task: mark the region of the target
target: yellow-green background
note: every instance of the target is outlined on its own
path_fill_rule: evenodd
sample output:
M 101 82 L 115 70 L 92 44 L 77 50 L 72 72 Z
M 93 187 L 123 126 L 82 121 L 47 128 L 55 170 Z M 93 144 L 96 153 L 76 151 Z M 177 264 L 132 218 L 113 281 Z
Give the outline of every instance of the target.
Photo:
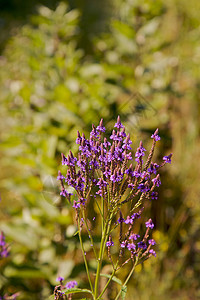
M 137 149 L 138 142 L 142 139 L 146 148 L 150 148 L 150 134 L 159 126 L 161 138 L 154 158 L 158 161 L 165 155 L 173 152 L 172 165 L 168 165 L 161 173 L 162 186 L 158 200 L 153 202 L 149 211 L 156 225 L 154 236 L 158 245 L 156 258 L 152 258 L 137 268 L 129 286 L 127 299 L 145 300 L 170 299 L 200 299 L 199 275 L 200 271 L 200 151 L 199 126 L 200 100 L 200 2 L 196 0 L 151 0 L 72 1 L 60 3 L 56 1 L 0 1 L 1 54 L 0 59 L 0 187 L 1 191 L 0 214 L 0 229 L 3 230 L 10 245 L 10 257 L 0 261 L 0 293 L 21 291 L 19 298 L 28 300 L 47 299 L 52 292 L 57 274 L 63 274 L 66 279 L 78 279 L 80 286 L 85 286 L 85 276 L 77 239 L 72 237 L 75 229 L 70 207 L 59 198 L 59 188 L 55 179 L 60 165 L 60 152 L 77 151 L 75 142 L 77 130 L 84 131 L 87 137 L 93 122 L 96 126 L 102 117 L 109 132 L 119 114 L 134 142 L 132 148 Z

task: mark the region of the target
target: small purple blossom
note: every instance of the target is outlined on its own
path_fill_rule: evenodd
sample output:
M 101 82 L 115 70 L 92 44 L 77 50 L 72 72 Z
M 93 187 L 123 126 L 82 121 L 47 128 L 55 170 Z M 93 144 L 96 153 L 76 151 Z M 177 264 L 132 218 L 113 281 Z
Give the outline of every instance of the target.
M 75 281 L 70 281 L 66 283 L 65 287 L 67 288 L 65 289 L 71 289 L 78 285 L 78 283 L 74 280 Z
M 149 191 L 149 187 L 143 183 L 142 183 L 138 185 L 138 189 L 142 192 L 144 193 Z
M 136 249 L 136 245 L 133 243 L 128 243 L 127 246 L 127 248 L 129 251 L 134 250 Z
M 66 178 L 61 174 L 60 170 L 58 173 L 57 180 L 62 180 Z
M 170 155 L 166 156 L 163 157 L 163 159 L 166 163 L 170 163 L 171 165 L 171 161 L 172 153 Z
M 158 187 L 161 185 L 160 175 L 159 174 L 153 179 L 152 180 L 153 184 Z
M 73 206 L 75 209 L 81 208 L 80 207 L 80 202 L 75 200 Z
M 118 116 L 117 120 L 117 124 L 116 122 L 114 126 L 115 127 L 119 129 L 124 128 L 124 127 L 121 122 L 120 117 L 121 116 Z
M 151 245 L 155 245 L 156 243 L 154 239 L 150 239 L 149 241 L 148 239 L 148 243 Z
M 94 125 L 92 125 L 92 130 L 90 134 L 91 139 L 93 137 L 94 138 L 98 138 L 99 137 L 99 133 Z
M 159 141 L 161 139 L 159 135 L 158 134 L 158 127 L 155 132 L 153 132 L 155 133 L 151 135 L 151 139 L 152 137 L 155 141 Z
M 4 258 L 8 256 L 9 255 L 8 246 L 8 245 L 5 241 L 5 237 L 3 233 L 4 232 L 1 232 L 0 237 L 0 258 Z
M 129 216 L 128 215 L 126 221 L 125 219 L 125 224 L 133 224 L 133 218 Z
M 150 254 L 156 257 L 156 252 L 152 249 L 149 250 L 149 254 Z
M 64 281 L 64 277 L 60 276 L 59 275 L 56 279 L 57 282 L 60 282 L 61 286 L 63 281 Z
M 103 146 L 106 148 L 107 148 L 112 145 L 111 144 L 109 141 L 108 142 L 106 138 L 105 137 L 104 140 Z
M 151 174 L 155 174 L 156 176 L 157 170 L 159 167 L 160 166 L 156 163 L 151 163 L 150 167 L 148 168 L 148 172 Z
M 63 189 L 60 193 L 61 196 L 65 197 L 69 197 L 74 194 L 70 193 L 65 189 Z
M 123 223 L 125 220 L 121 215 L 120 218 L 116 221 L 119 223 Z
M 121 248 L 125 248 L 127 244 L 127 241 L 124 241 L 120 244 Z
M 123 143 L 124 143 L 122 147 L 124 149 L 131 150 L 132 149 L 130 145 L 132 144 L 132 141 L 130 139 L 130 134 L 128 134 L 126 138 Z
M 158 193 L 153 191 L 151 194 L 151 199 L 153 200 L 157 200 L 158 198 Z
M 97 130 L 101 132 L 105 132 L 106 129 L 105 128 L 103 125 L 103 120 L 102 118 L 100 122 L 98 127 L 97 125 Z
M 134 160 L 139 163 L 140 162 L 140 158 L 146 154 L 143 152 L 147 150 L 143 147 L 142 141 L 141 143 L 140 141 L 140 146 L 138 147 L 136 152 L 135 155 L 136 159 Z
M 129 238 L 129 239 L 136 240 L 141 236 L 138 234 L 131 234 Z
M 146 250 L 147 246 L 145 242 L 141 241 L 137 243 L 139 249 L 140 247 L 141 249 Z
M 116 140 L 117 136 L 115 130 L 113 130 L 111 136 L 110 134 L 110 139 L 115 140 Z
M 109 247 L 114 246 L 114 242 L 111 240 L 110 242 L 110 240 L 106 242 L 106 246 Z
M 146 222 L 145 223 L 147 229 L 148 227 L 152 229 L 154 228 L 154 223 L 153 225 L 152 219 L 150 219 Z

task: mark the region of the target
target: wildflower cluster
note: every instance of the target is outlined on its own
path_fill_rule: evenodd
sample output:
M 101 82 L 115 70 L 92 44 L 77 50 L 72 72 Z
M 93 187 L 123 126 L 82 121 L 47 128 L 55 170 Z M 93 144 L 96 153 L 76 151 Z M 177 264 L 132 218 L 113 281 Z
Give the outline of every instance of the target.
M 55 280 L 60 283 L 60 284 L 55 287 L 54 290 L 54 299 L 56 300 L 60 299 L 59 300 L 71 299 L 71 294 L 68 295 L 68 298 L 66 298 L 67 296 L 65 294 L 64 290 L 67 290 L 75 288 L 78 284 L 75 280 L 67 282 L 64 286 L 63 284 L 64 278 L 60 276 Z
M 3 258 L 8 256 L 9 254 L 8 245 L 5 241 L 5 237 L 2 231 L 0 234 L 0 258 Z
M 75 210 L 80 242 L 82 250 L 91 289 L 94 299 L 100 299 L 110 281 L 118 270 L 126 263 L 132 262 L 134 267 L 138 264 L 139 260 L 146 259 L 152 255 L 156 256 L 155 252 L 152 248 L 155 244 L 154 240 L 149 238 L 150 231 L 153 229 L 154 225 L 151 219 L 146 221 L 146 231 L 143 237 L 134 232 L 134 226 L 137 219 L 141 217 L 144 207 L 138 211 L 139 206 L 143 204 L 145 200 L 153 200 L 158 198 L 157 188 L 162 184 L 158 170 L 167 163 L 171 163 L 171 158 L 172 154 L 164 157 L 160 165 L 152 161 L 154 151 L 156 144 L 160 139 L 158 133 L 158 129 L 152 134 L 151 138 L 153 139 L 152 146 L 145 162 L 144 158 L 146 150 L 141 141 L 135 153 L 135 164 L 133 159 L 130 135 L 125 133 L 125 128 L 122 124 L 119 115 L 117 121 L 111 134 L 109 139 L 103 136 L 106 130 L 102 119 L 97 127 L 93 126 L 88 140 L 83 133 L 82 137 L 78 131 L 76 142 L 79 146 L 79 151 L 76 158 L 70 150 L 68 157 L 62 154 L 62 164 L 68 167 L 67 172 L 65 176 L 59 171 L 57 179 L 61 181 L 61 195 L 67 198 Z M 97 268 L 94 287 L 89 273 L 88 264 L 86 258 L 86 254 L 82 240 L 81 232 L 84 225 L 87 231 L 95 257 L 97 261 Z M 101 223 L 101 242 L 98 248 L 94 245 L 89 224 L 95 218 L 87 213 L 87 205 L 92 200 L 99 212 Z M 105 287 L 102 292 L 99 292 L 99 278 L 106 247 L 109 259 L 113 267 L 113 272 Z M 110 251 L 112 246 L 116 246 L 118 250 L 118 259 L 114 262 Z M 73 188 L 77 196 L 71 194 L 64 185 L 66 184 Z M 118 244 L 112 241 L 117 238 Z
M 9 256 L 10 252 L 9 251 L 9 246 L 6 242 L 5 240 L 5 236 L 3 232 L 1 232 L 0 235 L 0 259 L 3 259 Z M 18 292 L 11 295 L 8 295 L 7 293 L 3 295 L 0 296 L 0 300 L 16 300 L 20 293 Z

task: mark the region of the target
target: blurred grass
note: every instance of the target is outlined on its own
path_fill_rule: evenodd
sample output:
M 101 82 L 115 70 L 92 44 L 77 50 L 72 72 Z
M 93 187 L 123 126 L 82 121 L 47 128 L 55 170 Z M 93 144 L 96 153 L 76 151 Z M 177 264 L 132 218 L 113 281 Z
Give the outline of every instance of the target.
M 147 262 L 136 270 L 130 285 L 128 299 L 198 299 L 200 295 L 199 275 L 200 269 L 199 253 L 200 221 L 199 149 L 200 145 L 199 133 L 200 129 L 199 122 L 200 104 L 199 100 L 200 56 L 200 41 L 199 1 L 191 0 L 189 5 L 185 0 L 179 1 L 118 1 L 112 2 L 113 8 L 112 17 L 109 21 L 109 29 L 98 35 L 88 35 L 89 44 L 80 46 L 83 35 L 82 20 L 79 10 L 72 10 L 63 3 L 54 10 L 41 6 L 37 15 L 32 15 L 29 22 L 16 29 L 16 34 L 8 40 L 0 58 L 1 106 L 0 115 L 1 165 L 1 198 L 0 225 L 11 244 L 11 257 L 1 263 L 0 288 L 2 292 L 10 292 L 21 291 L 20 299 L 47 299 L 53 288 L 57 274 L 70 278 L 79 278 L 80 286 L 86 287 L 84 270 L 76 238 L 71 238 L 76 230 L 68 203 L 58 197 L 59 191 L 55 178 L 59 168 L 61 152 L 78 151 L 75 142 L 77 129 L 88 134 L 92 123 L 97 124 L 102 116 L 109 129 L 119 113 L 137 147 L 140 138 L 150 149 L 149 136 L 153 130 L 159 126 L 162 139 L 155 154 L 155 159 L 161 159 L 166 154 L 173 152 L 173 163 L 161 173 L 162 187 L 158 201 L 154 202 L 149 210 L 156 224 L 155 238 L 158 244 L 158 257 Z M 87 10 L 83 12 L 86 19 Z

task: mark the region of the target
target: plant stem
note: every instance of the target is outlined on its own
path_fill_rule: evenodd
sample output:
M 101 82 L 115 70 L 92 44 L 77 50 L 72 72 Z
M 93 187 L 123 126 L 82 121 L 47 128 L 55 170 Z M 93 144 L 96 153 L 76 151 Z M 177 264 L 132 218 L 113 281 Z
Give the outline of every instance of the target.
M 95 283 L 94 293 L 95 297 L 94 299 L 98 299 L 98 291 L 99 285 L 100 273 L 102 265 L 103 256 L 105 249 L 107 237 L 108 237 L 112 220 L 113 214 L 113 210 L 107 217 L 106 221 L 104 225 L 104 228 L 102 232 L 101 244 L 100 247 L 98 261 L 97 269 Z M 104 222 L 104 220 L 101 221 Z
M 83 217 L 86 227 L 88 235 L 90 238 L 91 242 L 95 257 L 97 260 L 97 254 L 95 249 L 94 244 L 93 238 L 90 232 L 87 222 L 85 214 L 85 210 L 83 208 L 82 213 Z
M 78 217 L 78 227 L 79 239 L 80 243 L 83 256 L 86 269 L 86 271 L 88 278 L 91 290 L 93 293 L 93 288 L 89 272 L 88 264 L 86 259 L 85 254 L 83 243 L 81 234 L 80 221 Z
M 139 257 L 137 256 L 134 264 L 130 272 L 121 288 L 121 289 L 117 295 L 115 299 L 115 300 L 119 299 L 120 296 L 123 288 L 125 288 L 134 271 L 139 259 Z
M 103 289 L 103 290 L 97 299 L 98 300 L 99 299 L 100 300 L 101 297 L 104 293 L 108 286 L 110 282 L 114 276 L 115 275 L 118 264 L 118 263 L 117 261 L 115 268 L 114 268 L 112 273 L 109 279 Z

